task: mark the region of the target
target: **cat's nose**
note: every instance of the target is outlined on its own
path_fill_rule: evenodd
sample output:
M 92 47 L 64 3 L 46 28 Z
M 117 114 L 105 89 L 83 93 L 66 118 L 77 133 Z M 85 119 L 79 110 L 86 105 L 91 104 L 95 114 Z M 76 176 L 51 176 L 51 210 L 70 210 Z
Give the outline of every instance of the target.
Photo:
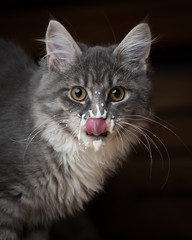
M 101 118 L 106 119 L 107 117 L 107 112 L 101 105 L 100 109 L 98 104 L 96 104 L 93 108 L 93 110 L 89 110 L 89 116 L 92 118 Z
M 85 125 L 87 133 L 90 135 L 93 134 L 95 136 L 99 136 L 104 133 L 106 133 L 106 121 L 102 118 L 88 118 Z

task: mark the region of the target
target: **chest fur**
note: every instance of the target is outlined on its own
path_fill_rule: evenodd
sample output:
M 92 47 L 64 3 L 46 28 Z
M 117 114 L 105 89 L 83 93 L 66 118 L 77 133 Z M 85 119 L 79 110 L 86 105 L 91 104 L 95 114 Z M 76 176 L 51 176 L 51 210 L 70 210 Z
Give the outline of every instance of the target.
M 101 154 L 92 154 L 89 152 L 81 153 L 70 155 L 62 153 L 58 154 L 57 159 L 62 163 L 61 165 L 55 164 L 53 159 L 48 163 L 49 167 L 47 170 L 43 169 L 36 177 L 31 180 L 29 185 L 25 190 L 22 199 L 22 206 L 27 209 L 25 218 L 27 218 L 29 225 L 44 222 L 48 222 L 58 218 L 72 213 L 76 210 L 83 208 L 83 203 L 87 202 L 94 194 L 102 188 L 104 176 L 104 165 L 102 162 L 102 158 Z

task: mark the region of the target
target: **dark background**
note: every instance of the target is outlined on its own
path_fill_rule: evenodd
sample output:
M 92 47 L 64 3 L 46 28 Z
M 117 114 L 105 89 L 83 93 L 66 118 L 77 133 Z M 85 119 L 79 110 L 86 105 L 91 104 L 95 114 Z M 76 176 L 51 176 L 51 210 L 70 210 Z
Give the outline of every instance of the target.
M 134 26 L 145 19 L 149 24 L 156 42 L 153 44 L 150 58 L 153 70 L 152 77 L 154 84 L 153 104 L 155 109 L 155 114 L 163 120 L 158 120 L 163 125 L 168 126 L 171 130 L 154 123 L 151 130 L 159 137 L 160 141 L 153 137 L 163 155 L 162 159 L 156 148 L 152 145 L 153 163 L 151 167 L 149 155 L 143 146 L 138 146 L 129 159 L 116 174 L 107 181 L 104 191 L 96 196 L 85 208 L 86 211 L 55 225 L 52 235 L 52 239 L 101 239 L 105 240 L 142 239 L 192 239 L 192 142 L 191 138 L 192 132 L 192 57 L 192 8 L 191 1 L 175 1 L 171 0 L 163 1 L 142 0 L 122 1 L 67 1 L 51 0 L 45 1 L 41 0 L 31 1 L 7 0 L 0 3 L 0 37 L 19 43 L 36 59 L 44 54 L 44 46 L 34 39 L 43 38 L 50 18 L 54 18 L 60 21 L 69 31 L 75 40 L 84 42 L 91 45 L 100 44 L 118 43 Z M 164 145 L 169 153 L 170 158 L 168 158 Z

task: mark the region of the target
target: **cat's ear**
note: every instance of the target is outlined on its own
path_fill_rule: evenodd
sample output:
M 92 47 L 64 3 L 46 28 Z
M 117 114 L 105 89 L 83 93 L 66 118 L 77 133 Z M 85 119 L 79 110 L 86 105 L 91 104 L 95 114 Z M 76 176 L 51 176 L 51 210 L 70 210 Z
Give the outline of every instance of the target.
M 61 71 L 62 72 L 64 71 L 75 62 L 76 58 L 80 55 L 81 55 L 81 51 L 79 47 L 65 28 L 58 22 L 52 19 L 49 23 L 46 34 L 46 41 L 47 61 L 49 68 L 51 68 L 57 71 Z
M 142 71 L 146 71 L 147 65 L 147 60 L 149 56 L 151 45 L 151 34 L 149 26 L 145 23 L 141 23 L 132 29 L 115 49 L 113 53 L 115 55 L 119 57 L 120 57 L 125 68 L 128 67 L 136 68 L 138 70 Z

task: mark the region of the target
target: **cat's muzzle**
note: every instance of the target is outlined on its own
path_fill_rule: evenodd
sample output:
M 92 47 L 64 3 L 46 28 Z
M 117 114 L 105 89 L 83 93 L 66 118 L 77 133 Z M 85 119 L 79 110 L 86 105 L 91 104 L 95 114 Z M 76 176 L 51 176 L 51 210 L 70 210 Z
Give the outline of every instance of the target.
M 98 136 L 105 136 L 103 137 L 107 136 L 106 123 L 105 119 L 101 118 L 88 118 L 85 125 L 87 134 L 89 135 Z

